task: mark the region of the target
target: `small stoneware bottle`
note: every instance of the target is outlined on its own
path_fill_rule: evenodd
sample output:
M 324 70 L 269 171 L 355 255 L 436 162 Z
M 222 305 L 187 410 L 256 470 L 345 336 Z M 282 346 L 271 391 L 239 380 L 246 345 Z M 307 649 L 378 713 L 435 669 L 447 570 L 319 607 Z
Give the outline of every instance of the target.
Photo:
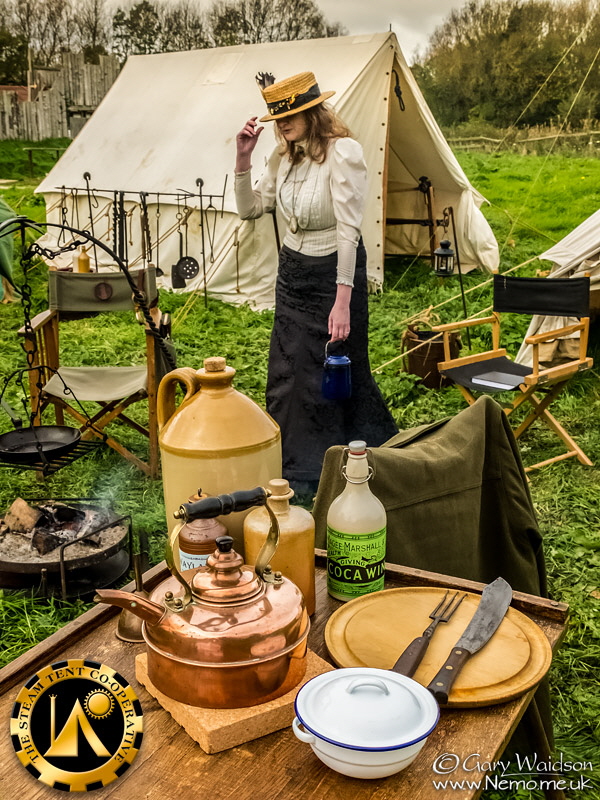
M 277 550 L 271 561 L 272 569 L 280 572 L 298 586 L 303 593 L 308 613 L 313 615 L 315 608 L 315 563 L 314 556 L 315 524 L 311 513 L 299 506 L 289 505 L 294 493 L 286 479 L 272 479 L 267 485 L 272 494 L 267 501 L 269 506 L 276 516 L 280 529 L 280 538 Z M 267 536 L 270 525 L 269 514 L 263 506 L 252 510 L 244 519 L 244 544 L 247 563 L 253 565 Z
M 90 258 L 86 251 L 86 247 L 81 247 L 78 256 L 78 271 L 81 273 L 86 273 L 90 272 Z
M 217 518 L 204 519 L 200 518 L 185 523 L 178 535 L 180 570 L 196 569 L 206 565 L 209 556 L 213 554 L 217 548 L 216 540 L 221 536 L 228 536 L 227 527 Z M 195 502 L 208 496 L 199 489 L 197 494 L 191 496 L 188 502 Z

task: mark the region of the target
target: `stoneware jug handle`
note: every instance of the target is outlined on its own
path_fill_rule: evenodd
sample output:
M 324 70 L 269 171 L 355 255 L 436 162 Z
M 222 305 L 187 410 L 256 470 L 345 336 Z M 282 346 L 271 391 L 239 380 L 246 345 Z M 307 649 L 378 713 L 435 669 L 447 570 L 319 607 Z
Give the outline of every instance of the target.
M 200 385 L 195 370 L 188 367 L 173 370 L 163 377 L 158 388 L 157 401 L 157 414 L 159 431 L 160 431 L 175 413 L 175 391 L 177 383 L 183 383 L 186 388 L 186 393 L 182 402 L 188 401 L 199 389 Z

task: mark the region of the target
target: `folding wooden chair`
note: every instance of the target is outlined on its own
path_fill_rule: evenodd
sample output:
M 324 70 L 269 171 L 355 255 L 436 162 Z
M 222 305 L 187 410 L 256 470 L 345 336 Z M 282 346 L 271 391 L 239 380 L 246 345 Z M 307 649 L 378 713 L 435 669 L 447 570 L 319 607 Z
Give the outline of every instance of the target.
M 68 273 L 50 272 L 50 308 L 34 317 L 29 335 L 24 327 L 18 332 L 25 337 L 25 347 L 33 356 L 33 368 L 43 365 L 51 369 L 29 372 L 32 408 L 39 409 L 38 423 L 44 408 L 54 405 L 57 424 L 64 424 L 65 413 L 75 419 L 81 427 L 82 439 L 103 438 L 105 443 L 152 478 L 158 477 L 159 458 L 156 407 L 156 394 L 161 377 L 171 369 L 155 337 L 146 324 L 144 363 L 136 366 L 65 366 L 60 360 L 59 331 L 71 319 L 94 316 L 101 312 L 111 312 L 134 308 L 130 286 L 122 273 Z M 149 439 L 149 457 L 145 462 L 118 440 L 118 431 L 114 425 L 108 435 L 105 429 L 114 422 L 120 422 Z M 154 267 L 132 273 L 148 300 L 152 316 L 166 335 L 166 328 L 160 321 L 160 313 L 155 305 L 157 298 Z M 142 425 L 125 413 L 129 407 L 142 400 L 148 400 L 148 422 Z M 101 407 L 87 418 L 79 403 L 94 402 Z M 173 357 L 175 350 L 166 342 Z
M 538 419 L 559 437 L 567 447 L 567 452 L 525 468 L 527 471 L 575 456 L 584 465 L 591 466 L 592 462 L 548 409 L 574 375 L 592 367 L 594 361 L 586 355 L 588 342 L 590 281 L 587 277 L 572 279 L 520 278 L 495 274 L 494 279 L 494 295 L 493 314 L 487 317 L 436 326 L 432 329 L 443 333 L 445 360 L 438 365 L 439 372 L 454 381 L 469 404 L 473 404 L 476 399 L 473 392 L 495 393 L 509 391 L 517 393 L 511 405 L 503 410 L 509 416 L 526 402 L 533 408 L 514 431 L 517 439 Z M 500 347 L 500 316 L 502 312 L 578 318 L 577 322 L 550 331 L 527 337 L 524 342 L 532 346 L 532 367 L 517 363 L 507 357 L 505 349 Z M 452 358 L 450 352 L 450 332 L 477 325 L 492 324 L 492 350 L 459 358 Z M 540 369 L 539 344 L 576 333 L 580 335 L 578 357 L 554 367 Z

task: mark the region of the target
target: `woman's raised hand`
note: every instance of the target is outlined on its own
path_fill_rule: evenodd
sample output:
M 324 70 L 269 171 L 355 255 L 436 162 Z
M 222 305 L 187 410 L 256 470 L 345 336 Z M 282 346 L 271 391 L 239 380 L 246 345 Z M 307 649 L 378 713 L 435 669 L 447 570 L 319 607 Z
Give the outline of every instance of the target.
M 236 136 L 237 157 L 236 164 L 236 172 L 243 172 L 250 168 L 250 158 L 261 132 L 264 128 L 264 126 L 257 128 L 257 117 L 252 117 L 246 123 L 243 128 Z

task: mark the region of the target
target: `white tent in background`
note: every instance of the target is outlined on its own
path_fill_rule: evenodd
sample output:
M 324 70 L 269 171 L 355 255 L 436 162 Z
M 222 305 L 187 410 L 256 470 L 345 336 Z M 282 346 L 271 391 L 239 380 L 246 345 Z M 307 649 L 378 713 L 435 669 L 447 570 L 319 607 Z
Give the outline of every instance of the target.
M 552 277 L 577 276 L 579 277 L 586 273 L 590 274 L 593 291 L 594 285 L 600 286 L 600 210 L 598 210 L 554 246 L 542 253 L 538 258 L 553 261 Z
M 170 286 L 170 267 L 179 257 L 180 239 L 187 239 L 187 253 L 202 263 L 202 233 L 209 294 L 230 302 L 250 302 L 259 309 L 273 305 L 277 254 L 272 216 L 242 223 L 236 213 L 232 181 L 235 156 L 235 135 L 248 117 L 264 113 L 264 103 L 253 76 L 259 71 L 269 71 L 279 79 L 308 69 L 314 72 L 322 90 L 337 90 L 331 102 L 364 148 L 370 176 L 363 235 L 367 249 L 370 279 L 379 286 L 383 281 L 384 254 L 429 254 L 428 227 L 417 224 L 386 225 L 386 218 L 425 219 L 425 195 L 417 189 L 420 176 L 428 176 L 433 188 L 433 218 L 440 219 L 445 206 L 453 206 L 462 266 L 492 270 L 498 265 L 498 248 L 492 231 L 478 208 L 485 199 L 471 186 L 426 104 L 392 33 L 240 46 L 130 57 L 118 78 L 85 127 L 37 189 L 46 196 L 48 222 L 61 222 L 61 216 L 88 229 L 90 225 L 83 173 L 89 172 L 98 203 L 93 212 L 95 233 L 109 244 L 113 191 L 147 192 L 153 262 L 159 233 L 159 265 L 164 271 L 163 285 Z M 139 195 L 125 196 L 129 266 L 142 265 Z M 258 179 L 276 140 L 269 124 L 255 150 L 253 176 Z M 201 225 L 196 179 L 202 177 L 205 212 L 209 193 L 221 195 L 226 175 L 228 179 L 221 218 L 221 199 L 216 197 Z M 183 203 L 166 194 L 190 191 L 188 224 L 178 236 L 177 213 L 187 213 Z M 184 290 L 203 288 L 203 270 Z M 400 87 L 403 109 L 394 89 Z M 160 193 L 158 227 L 156 193 Z
M 538 259 L 552 261 L 552 267 L 548 278 L 567 278 L 582 277 L 589 273 L 591 285 L 591 306 L 597 310 L 600 304 L 597 298 L 600 293 L 600 210 L 598 210 L 556 244 L 541 254 Z M 532 318 L 526 337 L 568 325 L 574 321 L 569 318 L 546 317 L 537 315 Z M 525 364 L 531 364 L 531 347 L 523 344 L 516 360 Z M 566 355 L 568 344 L 557 344 L 549 349 L 562 348 Z M 565 340 L 577 340 L 580 336 L 576 333 L 566 337 Z

